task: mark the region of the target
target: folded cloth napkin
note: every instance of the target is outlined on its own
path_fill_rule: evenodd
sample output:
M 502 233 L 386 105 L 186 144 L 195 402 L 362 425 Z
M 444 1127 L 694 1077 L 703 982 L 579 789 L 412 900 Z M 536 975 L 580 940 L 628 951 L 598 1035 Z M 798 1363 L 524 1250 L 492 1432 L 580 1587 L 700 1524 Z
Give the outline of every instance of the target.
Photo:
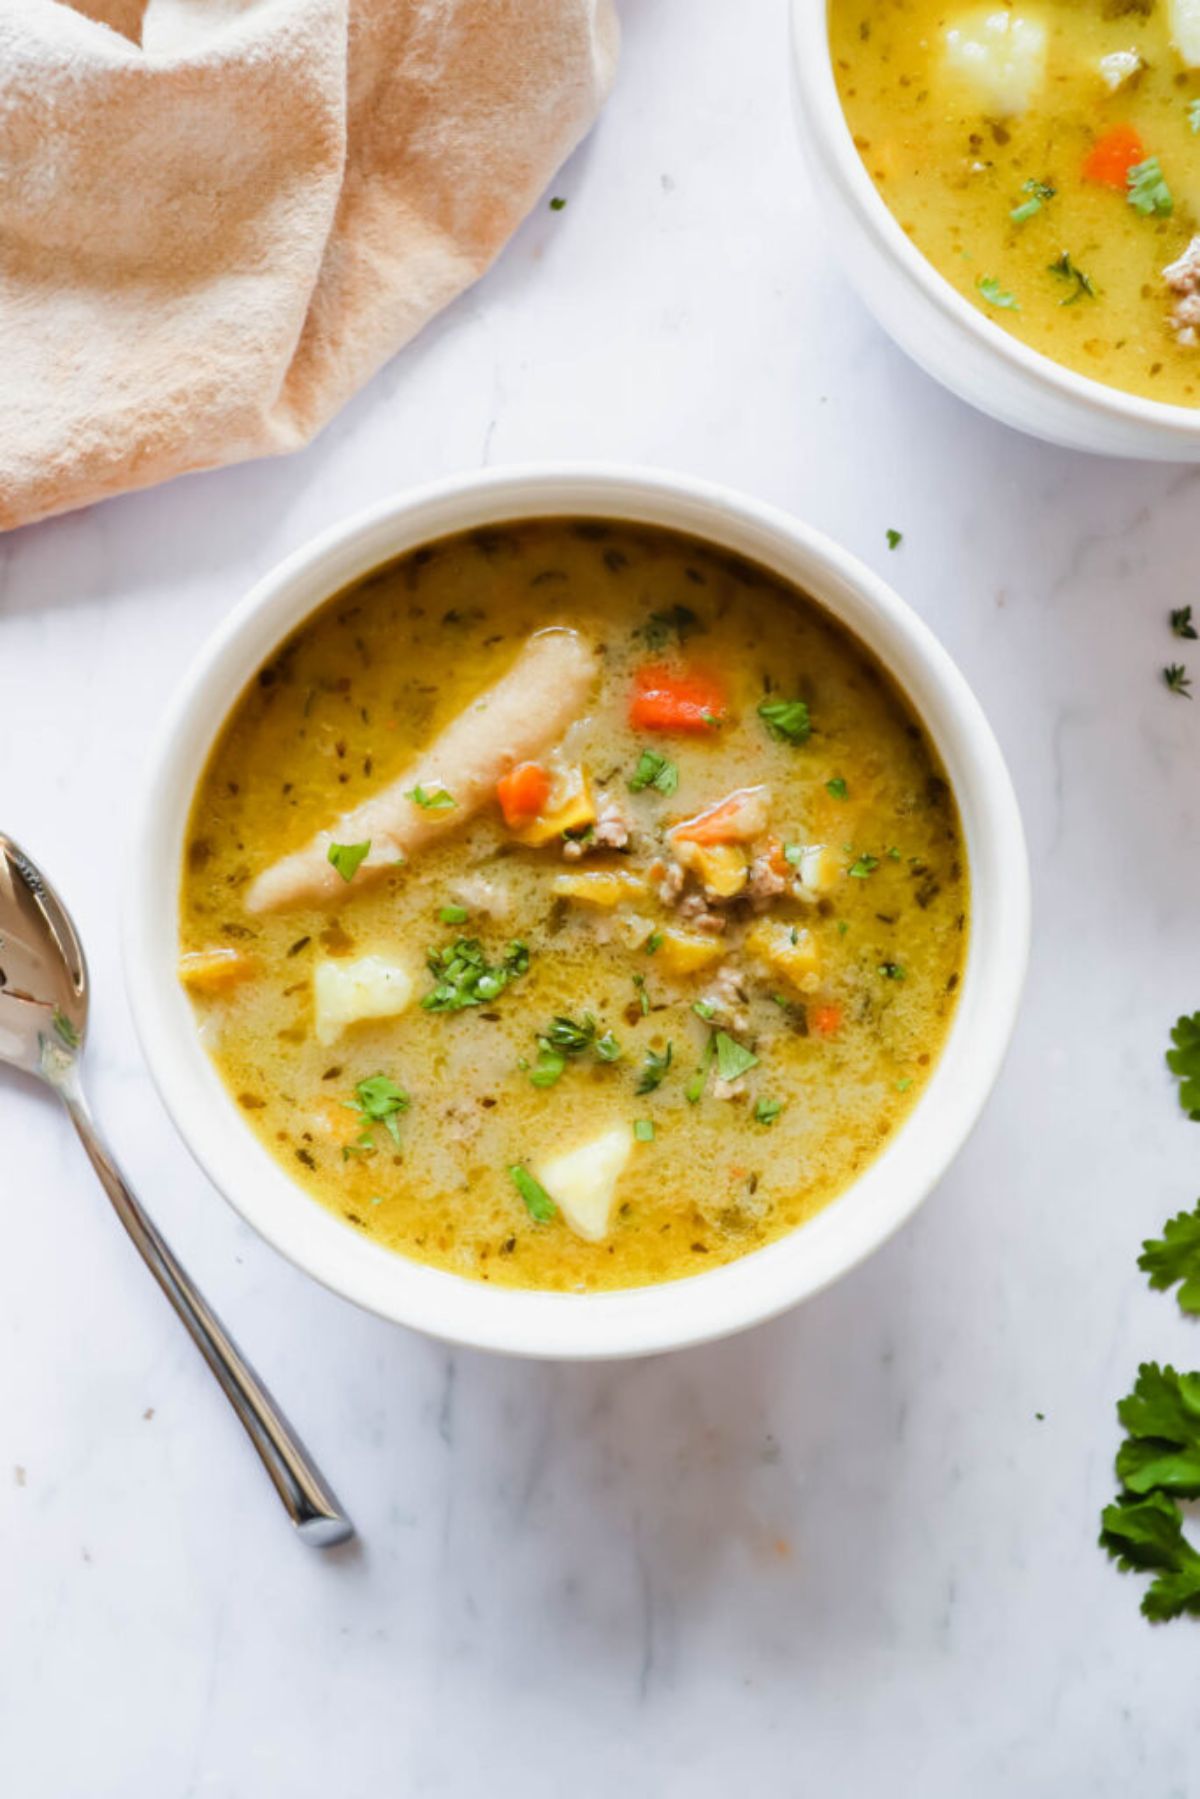
M 390 355 L 486 268 L 596 115 L 614 73 L 617 31 L 611 0 L 72 0 L 0 0 L 0 529 L 180 474 L 303 445 Z

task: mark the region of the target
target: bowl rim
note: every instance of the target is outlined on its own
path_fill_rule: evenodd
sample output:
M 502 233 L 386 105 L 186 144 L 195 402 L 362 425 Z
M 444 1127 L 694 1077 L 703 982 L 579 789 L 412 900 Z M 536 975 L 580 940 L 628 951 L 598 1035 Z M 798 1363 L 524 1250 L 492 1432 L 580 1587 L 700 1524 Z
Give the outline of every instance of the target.
M 829 0 L 791 0 L 791 46 L 794 83 L 809 145 L 821 158 L 821 175 L 835 183 L 837 191 L 875 247 L 906 276 L 910 284 L 951 328 L 968 334 L 999 363 L 1009 365 L 1073 405 L 1087 407 L 1123 425 L 1151 426 L 1175 439 L 1193 440 L 1200 436 L 1200 409 L 1146 398 L 1075 372 L 1010 334 L 963 298 L 908 237 L 871 179 L 856 148 L 837 89 L 828 34 Z
M 997 1076 L 1014 1027 L 1029 953 L 1030 872 L 1016 796 L 996 738 L 964 677 L 931 631 L 882 579 L 824 535 L 772 506 L 692 476 L 606 464 L 513 467 L 455 476 L 382 500 L 294 551 L 253 586 L 197 653 L 167 708 L 150 751 L 128 867 L 123 926 L 125 982 L 140 1044 L 157 1091 L 195 1161 L 238 1213 L 281 1253 L 330 1289 L 379 1315 L 465 1346 L 558 1359 L 603 1359 L 652 1353 L 711 1340 L 773 1317 L 841 1277 L 890 1237 L 928 1195 L 972 1129 Z M 241 1120 L 204 1048 L 176 974 L 179 881 L 187 816 L 210 747 L 246 682 L 293 629 L 347 582 L 425 542 L 490 523 L 557 516 L 608 518 L 684 531 L 768 567 L 807 591 L 887 667 L 931 736 L 954 787 L 967 842 L 973 899 L 968 959 L 949 1038 L 921 1096 L 900 1128 L 854 1183 L 798 1230 L 727 1265 L 659 1285 L 584 1295 L 496 1287 L 412 1261 L 373 1242 L 299 1188 Z

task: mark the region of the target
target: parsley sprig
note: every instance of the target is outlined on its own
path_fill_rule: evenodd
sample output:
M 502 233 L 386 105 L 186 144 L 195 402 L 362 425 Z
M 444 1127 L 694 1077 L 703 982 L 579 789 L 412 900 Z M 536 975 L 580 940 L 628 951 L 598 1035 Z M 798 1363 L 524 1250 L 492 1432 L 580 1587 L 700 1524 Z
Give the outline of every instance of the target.
M 423 1009 L 433 1012 L 450 1012 L 487 1003 L 495 999 L 510 982 L 526 972 L 529 966 L 529 949 L 523 942 L 513 940 L 506 948 L 497 964 L 489 964 L 479 940 L 459 937 L 451 946 L 431 949 L 426 956 L 427 964 L 436 981 L 434 987 L 422 1000 Z

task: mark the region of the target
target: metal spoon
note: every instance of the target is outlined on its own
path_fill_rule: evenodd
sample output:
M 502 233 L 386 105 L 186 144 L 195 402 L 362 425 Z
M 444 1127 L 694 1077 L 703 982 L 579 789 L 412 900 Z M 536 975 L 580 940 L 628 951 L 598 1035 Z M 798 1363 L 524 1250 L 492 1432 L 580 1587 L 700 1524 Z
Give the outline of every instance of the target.
M 69 914 L 38 869 L 11 840 L 0 833 L 0 1061 L 43 1079 L 62 1100 L 91 1162 L 124 1227 L 216 1377 L 249 1436 L 299 1534 L 311 1545 L 327 1548 L 354 1536 L 354 1527 L 276 1403 L 188 1277 L 126 1183 L 92 1121 L 80 1084 L 79 1069 L 88 1020 L 88 978 L 84 954 Z

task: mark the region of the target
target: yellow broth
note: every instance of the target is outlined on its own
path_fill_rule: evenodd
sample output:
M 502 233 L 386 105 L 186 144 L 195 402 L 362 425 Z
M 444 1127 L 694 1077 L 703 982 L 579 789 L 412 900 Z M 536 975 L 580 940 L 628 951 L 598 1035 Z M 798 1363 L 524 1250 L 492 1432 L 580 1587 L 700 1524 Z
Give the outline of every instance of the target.
M 957 809 L 929 741 L 905 700 L 871 656 L 812 601 L 772 576 L 680 534 L 612 523 L 545 520 L 447 539 L 402 559 L 325 604 L 244 691 L 220 735 L 191 808 L 181 895 L 181 950 L 237 949 L 252 972 L 227 990 L 193 993 L 200 1032 L 244 1121 L 312 1197 L 389 1249 L 462 1275 L 514 1286 L 578 1292 L 665 1281 L 725 1263 L 800 1226 L 853 1180 L 895 1132 L 925 1085 L 949 1027 L 966 948 L 967 874 Z M 360 893 L 256 917 L 243 904 L 254 875 L 389 780 L 511 662 L 531 632 L 568 623 L 598 650 L 602 678 L 563 747 L 634 824 L 629 848 L 570 860 L 561 837 L 538 850 L 516 843 L 493 804 Z M 668 973 L 657 938 L 680 923 L 674 896 L 603 911 L 553 894 L 563 870 L 662 871 L 664 827 L 743 786 L 769 787 L 772 831 L 784 845 L 830 845 L 837 877 L 821 899 L 784 892 L 757 911 L 743 896 L 723 904 L 720 961 L 692 975 Z M 435 986 L 425 955 L 464 936 L 478 939 L 493 965 L 514 938 L 528 947 L 528 967 L 489 1004 L 441 1013 L 414 1003 L 398 1018 L 355 1024 L 330 1048 L 313 1040 L 313 964 L 384 947 L 404 955 L 423 997 Z M 532 1218 L 510 1173 L 607 1129 L 641 1121 L 604 1241 L 583 1241 L 562 1220 Z M 634 669 L 650 660 L 719 671 L 730 692 L 727 721 L 702 735 L 652 735 L 632 729 L 627 714 Z M 551 1086 L 535 1086 L 540 1037 L 556 1015 L 588 1015 L 621 1046 L 619 1060 L 575 1053 Z M 746 948 L 761 915 L 808 936 L 820 969 L 797 988 Z M 355 1085 L 383 1072 L 411 1103 L 359 1153 Z M 721 1098 L 707 1048 L 720 1024 L 758 1062 Z M 804 743 L 772 736 L 757 707 L 781 698 L 807 701 L 813 731 Z M 629 792 L 628 781 L 648 747 L 677 766 L 678 790 Z M 743 982 L 737 1012 L 701 1017 L 722 967 Z M 655 1090 L 638 1094 L 644 1071 L 670 1050 L 670 1066 Z M 466 912 L 465 922 L 442 922 L 446 906 Z
M 1200 210 L 1199 70 L 1187 70 L 1171 43 L 1166 0 L 1036 0 L 1013 7 L 949 6 L 942 0 L 829 0 L 831 49 L 843 108 L 865 167 L 902 228 L 943 277 L 995 324 L 1069 369 L 1134 394 L 1190 407 L 1200 398 L 1200 344 L 1171 324 L 1177 300 L 1163 273 L 1190 246 Z M 957 27 L 977 30 L 980 14 L 1006 11 L 1045 29 L 1044 72 L 1025 110 L 1008 111 L 947 63 L 947 34 Z M 1097 143 L 1121 126 L 1135 129 L 1147 158 L 1156 157 L 1167 189 L 1148 213 L 1131 204 L 1128 175 L 1116 174 L 1117 188 L 1084 177 L 1084 164 Z M 1134 71 L 1112 92 L 1104 68 L 1116 80 L 1123 66 Z

